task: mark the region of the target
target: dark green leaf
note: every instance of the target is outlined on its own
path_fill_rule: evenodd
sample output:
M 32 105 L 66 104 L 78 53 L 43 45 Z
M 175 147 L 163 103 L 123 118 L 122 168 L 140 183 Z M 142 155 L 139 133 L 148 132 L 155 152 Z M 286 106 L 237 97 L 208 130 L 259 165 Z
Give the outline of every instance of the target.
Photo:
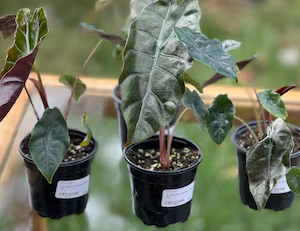
M 217 144 L 221 144 L 232 127 L 234 115 L 235 115 L 235 110 L 234 106 L 230 100 L 228 98 L 226 94 L 221 96 L 221 94 L 216 97 L 211 105 L 208 109 L 209 113 L 206 119 L 206 123 L 208 130 L 209 133 L 211 137 Z
M 195 30 L 199 30 L 200 10 L 197 0 L 187 0 L 177 7 L 176 0 L 160 0 L 147 6 L 142 13 L 131 25 L 129 35 L 123 55 L 124 65 L 119 81 L 120 90 L 122 102 L 122 112 L 128 128 L 128 143 L 141 141 L 146 139 L 154 134 L 169 123 L 174 117 L 177 108 L 183 96 L 185 90 L 184 79 L 184 72 L 192 65 L 192 59 L 188 54 L 185 47 L 178 40 L 173 31 L 174 26 L 188 26 Z
M 202 93 L 203 91 L 201 84 L 194 79 L 189 75 L 186 73 L 184 75 L 184 79 L 185 83 L 187 83 L 193 85 L 198 91 Z
M 197 92 L 194 90 L 192 93 L 187 87 L 185 90 L 185 93 L 183 97 L 183 103 L 186 108 L 192 109 L 193 112 L 196 118 L 199 122 L 200 123 L 203 130 L 205 129 L 205 122 L 208 115 L 208 110 Z
M 88 117 L 86 114 L 83 114 L 82 117 L 82 123 L 85 129 L 87 134 L 83 141 L 80 144 L 80 146 L 88 146 L 93 135 L 92 132 L 87 123 Z
M 39 45 L 47 33 L 48 33 L 47 22 L 43 8 L 37 8 L 32 15 L 29 9 L 23 9 L 18 12 L 16 19 L 17 29 L 13 46 L 8 50 L 8 54 L 5 63 L 4 67 L 1 72 L 0 77 L 0 122 L 4 118 L 14 104 L 21 92 L 29 75 L 37 53 Z
M 119 45 L 124 46 L 126 42 L 126 40 L 125 40 L 119 36 L 112 34 L 108 34 L 106 33 L 102 30 L 96 28 L 92 25 L 88 24 L 84 22 L 81 23 L 81 24 L 84 28 L 89 30 L 93 32 L 95 32 L 103 39 L 114 43 Z
M 195 60 L 199 61 L 214 70 L 218 73 L 231 78 L 237 79 L 237 73 L 236 64 L 232 56 L 227 53 L 222 47 L 222 45 L 220 41 L 216 39 L 208 39 L 203 33 L 194 31 L 187 27 L 180 28 L 176 27 L 174 30 L 178 38 L 186 47 L 189 53 Z
M 249 188 L 253 196 L 259 210 L 263 209 L 274 187 L 279 180 L 284 177 L 290 168 L 290 154 L 293 149 L 294 144 L 291 132 L 288 127 L 282 119 L 278 118 L 267 127 L 266 137 L 262 140 L 254 145 L 247 153 L 246 164 L 246 168 L 249 180 Z
M 59 109 L 55 108 L 51 109 L 49 108 L 45 110 L 45 111 L 42 117 L 36 124 L 32 132 L 31 137 L 29 141 L 29 148 L 30 154 L 32 158 L 38 169 L 47 180 L 50 184 L 52 181 L 52 179 L 57 169 L 63 160 L 63 159 L 69 148 L 70 143 L 70 139 L 66 122 L 60 112 Z
M 258 93 L 258 100 L 267 111 L 274 116 L 282 119 L 286 119 L 287 115 L 287 111 L 285 107 L 284 103 L 281 99 L 279 94 L 272 90 L 268 89 Z
M 72 89 L 76 80 L 76 77 L 71 75 L 62 75 L 61 77 L 60 75 L 59 82 L 60 82 L 64 84 L 66 86 L 72 91 Z M 76 89 L 75 90 L 73 96 L 76 100 L 77 102 L 82 95 L 83 95 L 86 90 L 86 85 L 79 79 L 77 83 Z
M 16 15 L 7 15 L 5 16 L 0 18 L 0 31 L 2 35 L 2 38 L 5 39 L 14 33 L 16 29 L 17 25 L 15 21 Z
M 287 180 L 287 183 L 292 192 L 293 192 L 299 196 L 300 194 L 300 169 L 297 167 L 293 166 L 289 172 L 288 172 L 286 176 Z

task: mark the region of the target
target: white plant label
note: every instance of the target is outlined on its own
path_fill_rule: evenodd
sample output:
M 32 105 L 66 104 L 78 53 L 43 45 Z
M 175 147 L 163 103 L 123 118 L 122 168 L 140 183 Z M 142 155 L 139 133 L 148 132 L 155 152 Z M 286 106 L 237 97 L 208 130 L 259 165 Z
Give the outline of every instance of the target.
M 192 183 L 184 187 L 176 189 L 167 189 L 163 191 L 162 196 L 161 206 L 164 207 L 176 207 L 184 204 L 188 202 L 192 199 L 193 195 L 194 184 L 194 180 Z
M 85 177 L 77 180 L 67 181 L 59 181 L 57 185 L 55 196 L 56 198 L 63 199 L 68 199 L 77 198 L 82 196 L 88 193 L 89 183 L 90 176 L 88 175 Z
M 289 192 L 291 191 L 287 183 L 286 176 L 285 176 L 281 178 L 273 189 L 271 193 L 272 194 L 277 194 Z

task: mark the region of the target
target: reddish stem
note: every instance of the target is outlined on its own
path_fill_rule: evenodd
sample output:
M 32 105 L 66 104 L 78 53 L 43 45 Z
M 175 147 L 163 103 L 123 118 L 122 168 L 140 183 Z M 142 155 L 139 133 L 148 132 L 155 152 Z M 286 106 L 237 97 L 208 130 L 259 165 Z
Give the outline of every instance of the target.
M 166 169 L 165 168 L 170 166 L 170 164 L 169 155 L 167 154 L 165 138 L 165 128 L 164 128 L 160 130 L 159 135 L 159 142 L 160 156 L 160 160 L 162 168 L 162 169 Z

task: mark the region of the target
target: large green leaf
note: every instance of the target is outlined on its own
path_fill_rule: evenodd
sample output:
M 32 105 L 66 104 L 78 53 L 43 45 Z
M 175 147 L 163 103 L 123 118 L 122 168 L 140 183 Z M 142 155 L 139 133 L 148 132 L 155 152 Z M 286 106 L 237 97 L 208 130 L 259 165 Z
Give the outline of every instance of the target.
M 288 185 L 291 190 L 292 191 L 299 196 L 300 194 L 300 169 L 297 167 L 293 166 L 289 172 L 288 172 L 286 176 L 287 182 Z
M 146 139 L 168 124 L 174 117 L 177 107 L 183 96 L 185 88 L 183 77 L 185 71 L 192 65 L 192 59 L 187 53 L 185 47 L 178 41 L 172 29 L 176 26 L 180 27 L 184 25 L 194 30 L 199 31 L 200 9 L 197 1 L 193 0 L 185 0 L 178 6 L 175 0 L 160 0 L 147 6 L 139 17 L 132 22 L 123 56 L 124 63 L 122 72 L 119 81 L 120 90 L 122 102 L 122 113 L 126 122 L 128 130 L 128 144 Z
M 281 100 L 280 95 L 280 94 L 272 90 L 268 89 L 258 93 L 258 100 L 267 111 L 274 116 L 279 118 L 284 119 L 286 118 L 288 114 L 283 101 Z
M 58 108 L 52 108 L 54 109 L 47 108 L 44 113 L 41 119 L 38 121 L 33 130 L 29 142 L 29 148 L 30 154 L 34 162 L 39 170 L 49 183 L 51 183 L 54 174 L 61 163 L 63 159 L 69 148 L 70 143 L 70 139 L 66 122 L 60 112 Z
M 185 93 L 183 97 L 183 103 L 186 108 L 192 109 L 193 112 L 196 118 L 199 122 L 200 123 L 203 130 L 205 129 L 205 124 L 206 118 L 208 115 L 208 110 L 197 92 L 194 90 L 192 93 L 187 87 L 185 90 Z
M 176 27 L 174 30 L 178 38 L 186 47 L 189 53 L 195 60 L 199 61 L 214 70 L 218 73 L 228 77 L 233 78 L 237 80 L 237 71 L 236 64 L 232 56 L 227 53 L 222 47 L 222 45 L 220 41 L 216 39 L 208 39 L 204 34 L 200 32 L 194 31 L 187 27 L 180 28 Z
M 138 18 L 142 11 L 147 5 L 152 3 L 156 1 L 157 0 L 131 0 L 130 3 L 130 14 L 127 20 L 127 24 L 126 29 L 128 29 L 130 25 L 131 22 L 137 18 Z
M 266 137 L 259 142 L 255 144 L 252 148 L 248 150 L 246 160 L 246 168 L 249 180 L 249 188 L 253 196 L 259 210 L 263 209 L 270 195 L 272 190 L 280 178 L 284 177 L 290 168 L 290 158 L 289 156 L 294 146 L 292 134 L 285 122 L 282 119 L 278 118 L 267 127 Z
M 224 95 L 220 94 L 215 98 L 213 102 L 208 109 L 209 113 L 207 117 L 206 118 L 206 123 L 208 130 L 209 133 L 211 137 L 217 144 L 221 144 L 225 138 L 232 127 L 234 115 L 235 115 L 235 110 L 234 106 L 230 100 L 228 98 L 226 94 Z
M 21 92 L 29 75 L 37 53 L 39 45 L 47 33 L 48 33 L 47 22 L 43 8 L 38 8 L 33 13 L 28 9 L 23 9 L 19 11 L 16 17 L 17 29 L 15 35 L 13 46 L 9 49 L 5 64 L 0 74 L 0 122 L 4 118 L 14 104 Z
M 66 87 L 72 91 L 74 84 L 76 80 L 76 77 L 71 75 L 63 75 L 59 77 L 59 82 L 63 83 Z M 76 86 L 73 96 L 76 100 L 77 102 L 82 95 L 83 95 L 86 90 L 86 85 L 79 79 Z

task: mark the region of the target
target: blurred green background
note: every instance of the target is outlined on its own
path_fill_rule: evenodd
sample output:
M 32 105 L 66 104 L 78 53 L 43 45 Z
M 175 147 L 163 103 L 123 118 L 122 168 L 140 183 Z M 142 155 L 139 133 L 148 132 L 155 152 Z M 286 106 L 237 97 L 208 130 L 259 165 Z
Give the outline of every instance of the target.
M 259 54 L 259 59 L 247 67 L 240 77 L 240 84 L 244 84 L 268 88 L 276 88 L 282 85 L 295 84 L 299 82 L 298 77 L 300 69 L 300 31 L 298 26 L 300 19 L 300 1 L 295 0 L 200 0 L 200 5 L 202 10 L 201 29 L 210 38 L 217 38 L 221 40 L 232 39 L 242 42 L 242 46 L 238 49 L 231 52 L 237 61 L 248 58 L 255 54 Z M 98 35 L 88 33 L 80 28 L 80 22 L 84 21 L 96 25 L 97 28 L 101 28 L 108 32 L 121 35 L 129 10 L 129 0 L 111 0 L 109 4 L 100 11 L 96 11 L 97 0 L 54 0 L 50 1 L 46 0 L 1 0 L 0 15 L 15 14 L 19 8 L 27 7 L 33 9 L 41 6 L 45 8 L 48 18 L 50 32 L 41 46 L 37 59 L 41 72 L 55 74 L 77 74 L 87 56 L 99 40 Z M 122 64 L 122 59 L 113 57 L 114 45 L 108 42 L 103 42 L 101 47 L 90 61 L 84 74 L 88 76 L 117 78 L 121 70 Z M 197 62 L 189 72 L 193 76 L 203 82 L 214 73 Z M 4 62 L 6 52 L 12 42 L 12 38 L 0 42 L 0 63 Z M 223 80 L 220 84 L 235 84 L 230 80 Z

